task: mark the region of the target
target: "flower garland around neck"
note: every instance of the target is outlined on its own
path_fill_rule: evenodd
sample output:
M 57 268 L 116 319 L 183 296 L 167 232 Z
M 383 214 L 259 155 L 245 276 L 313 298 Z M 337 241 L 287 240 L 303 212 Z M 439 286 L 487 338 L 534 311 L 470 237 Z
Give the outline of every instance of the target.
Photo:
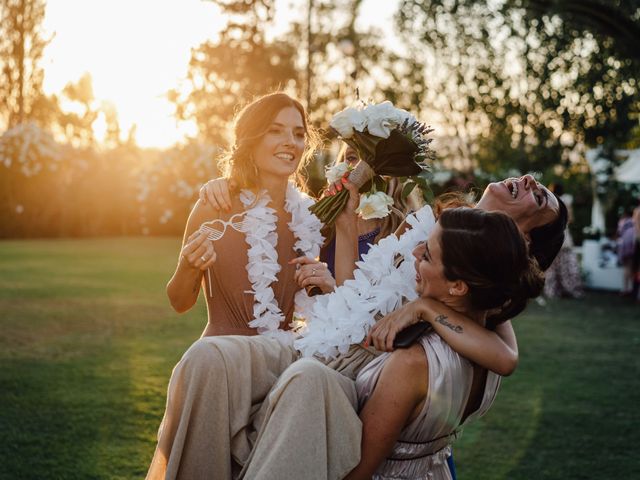
M 376 314 L 386 315 L 401 306 L 404 301 L 410 301 L 417 298 L 413 250 L 418 243 L 425 240 L 435 224 L 435 220 L 431 208 L 427 205 L 405 219 L 411 227 L 398 238 L 394 235 L 390 235 L 381 240 L 368 251 L 357 264 L 353 279 L 346 281 L 331 293 L 316 297 L 310 309 L 305 312 L 305 324 L 299 331 L 301 336 L 294 341 L 294 346 L 305 356 L 317 356 L 327 359 L 346 353 L 351 345 L 361 343 L 375 321 Z M 404 260 L 399 264 L 400 257 Z
M 293 341 L 294 332 L 280 329 L 280 324 L 286 319 L 276 300 L 272 286 L 281 267 L 278 262 L 276 225 L 277 219 L 276 211 L 268 205 L 272 200 L 265 190 L 256 194 L 249 190 L 241 190 L 240 200 L 247 209 L 244 217 L 245 231 L 245 239 L 249 247 L 247 254 L 248 260 L 246 268 L 253 289 L 246 292 L 254 294 L 253 320 L 249 322 L 249 326 L 257 329 L 260 334 L 271 336 L 287 342 Z M 296 238 L 294 249 L 303 251 L 305 255 L 314 258 L 318 256 L 324 239 L 320 232 L 322 224 L 318 218 L 309 211 L 309 207 L 315 203 L 312 199 L 300 191 L 292 184 L 287 185 L 284 210 L 291 215 L 291 220 L 287 225 Z M 295 295 L 294 325 L 297 318 L 304 317 L 313 302 L 302 288 Z

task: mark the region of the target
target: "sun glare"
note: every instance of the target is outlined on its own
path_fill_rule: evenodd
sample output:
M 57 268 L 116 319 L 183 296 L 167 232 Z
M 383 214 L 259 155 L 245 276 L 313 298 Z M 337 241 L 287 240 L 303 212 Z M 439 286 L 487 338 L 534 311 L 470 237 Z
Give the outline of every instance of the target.
M 166 99 L 166 93 L 172 89 L 180 90 L 180 83 L 186 76 L 191 49 L 208 40 L 214 40 L 227 21 L 215 2 L 196 0 L 48 0 L 44 23 L 45 37 L 54 36 L 45 51 L 43 61 L 45 72 L 44 90 L 49 94 L 59 94 L 67 83 L 76 82 L 86 73 L 91 74 L 96 106 L 106 102 L 115 106 L 124 138 L 132 125 L 136 126 L 135 141 L 142 147 L 167 147 L 196 132 L 195 124 L 176 123 L 171 103 Z M 375 9 L 369 7 L 375 0 L 366 0 L 362 10 L 361 29 L 374 25 L 389 30 L 392 21 L 391 17 L 396 0 L 388 2 L 382 11 L 377 3 Z M 300 9 L 292 8 L 292 0 L 276 0 L 276 20 L 270 29 L 273 35 L 281 34 L 290 28 L 290 23 L 294 18 L 303 22 Z M 94 125 L 97 136 L 100 140 L 106 129 L 103 118 Z
M 135 123 L 137 144 L 144 147 L 168 147 L 188 134 L 195 134 L 195 125 L 182 125 L 179 129 L 172 115 L 172 105 L 164 98 L 168 90 L 180 87 L 180 82 L 186 75 L 191 49 L 208 39 L 214 39 L 224 24 L 224 19 L 215 3 L 196 0 L 173 0 L 169 1 L 151 0 L 48 0 L 44 27 L 48 35 L 55 35 L 44 54 L 45 80 L 45 92 L 58 94 L 68 82 L 75 82 L 87 71 L 92 77 L 94 94 L 97 103 L 109 102 L 115 105 L 124 135 Z M 96 125 L 97 133 L 104 128 Z

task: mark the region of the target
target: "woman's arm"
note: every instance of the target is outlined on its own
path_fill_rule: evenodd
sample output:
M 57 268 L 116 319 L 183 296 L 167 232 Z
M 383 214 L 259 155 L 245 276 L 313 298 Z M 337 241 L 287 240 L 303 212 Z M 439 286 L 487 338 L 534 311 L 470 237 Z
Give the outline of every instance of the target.
M 358 188 L 352 183 L 346 181 L 341 184 L 349 191 L 349 199 L 344 209 L 337 218 L 335 223 L 336 233 L 335 260 L 334 267 L 336 284 L 339 286 L 343 284 L 345 280 L 353 278 L 353 273 L 356 267 L 356 262 L 359 258 L 358 245 L 358 236 L 357 215 L 355 212 L 359 202 L 359 197 Z
M 454 351 L 483 367 L 503 376 L 510 375 L 518 365 L 518 350 L 516 338 L 510 321 L 500 324 L 494 332 L 487 329 L 436 300 L 428 298 L 419 298 L 409 303 L 378 321 L 370 331 L 367 341 L 380 350 L 389 351 L 393 350 L 393 341 L 397 333 L 408 326 L 423 321 L 429 322 L 437 333 L 449 344 Z
M 403 428 L 421 410 L 428 391 L 428 367 L 422 346 L 418 345 L 411 348 L 394 352 L 385 363 L 375 388 L 360 414 L 363 427 L 360 464 L 346 476 L 344 480 L 370 479 L 378 467 L 391 452 Z
M 434 329 L 457 353 L 479 365 L 499 375 L 508 376 L 514 372 L 518 363 L 518 350 L 516 337 L 510 320 L 497 327 L 495 331 L 491 331 L 452 309 L 433 299 L 424 299 L 426 304 L 421 317 L 432 325 Z
M 204 271 L 215 263 L 216 255 L 212 242 L 208 240 L 206 234 L 199 232 L 199 228 L 202 223 L 217 218 L 217 211 L 213 210 L 210 206 L 198 201 L 194 207 L 188 219 L 178 262 L 175 272 L 165 288 L 172 306 L 177 312 L 182 313 L 188 310 L 196 303 Z

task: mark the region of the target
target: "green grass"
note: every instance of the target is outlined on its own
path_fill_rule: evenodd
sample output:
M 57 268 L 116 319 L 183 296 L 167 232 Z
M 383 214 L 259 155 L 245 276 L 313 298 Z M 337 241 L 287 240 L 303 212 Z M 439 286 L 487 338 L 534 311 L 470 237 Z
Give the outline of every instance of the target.
M 202 303 L 185 315 L 174 314 L 165 298 L 164 285 L 174 269 L 179 239 L 114 239 L 0 242 L 0 479 L 40 479 L 143 478 L 155 445 L 155 436 L 164 408 L 166 389 L 172 366 L 205 326 L 206 313 Z M 517 373 L 505 380 L 495 404 L 486 417 L 466 429 L 454 449 L 459 479 L 541 479 L 640 478 L 640 465 L 635 456 L 640 420 L 636 405 L 640 405 L 640 308 L 610 294 L 591 294 L 585 299 L 550 302 L 544 308 L 534 304 L 516 323 L 522 357 Z

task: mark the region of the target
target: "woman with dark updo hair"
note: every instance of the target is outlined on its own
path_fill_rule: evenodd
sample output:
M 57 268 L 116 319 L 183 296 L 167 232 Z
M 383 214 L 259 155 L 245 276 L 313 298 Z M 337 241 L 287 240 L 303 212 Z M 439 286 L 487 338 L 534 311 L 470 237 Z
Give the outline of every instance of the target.
M 257 441 L 241 476 L 253 479 L 299 478 L 387 479 L 395 478 L 449 480 L 451 476 L 446 460 L 462 426 L 487 412 L 495 398 L 501 377 L 457 354 L 435 331 L 428 331 L 412 346 L 379 355 L 359 372 L 354 382 L 314 359 L 298 360 L 283 373 L 265 401 Z M 490 327 L 523 310 L 528 300 L 540 294 L 544 284 L 544 277 L 536 260 L 530 257 L 526 240 L 513 220 L 505 214 L 466 208 L 444 210 L 428 239 L 414 250 L 418 299 L 388 315 L 372 328 L 369 339 L 382 351 L 387 336 L 378 334 L 399 323 L 406 325 L 424 321 L 431 313 L 431 300 L 471 320 L 480 328 Z M 456 316 L 440 314 L 437 321 L 462 334 L 463 327 Z M 354 450 L 353 443 L 359 441 L 362 448 Z

